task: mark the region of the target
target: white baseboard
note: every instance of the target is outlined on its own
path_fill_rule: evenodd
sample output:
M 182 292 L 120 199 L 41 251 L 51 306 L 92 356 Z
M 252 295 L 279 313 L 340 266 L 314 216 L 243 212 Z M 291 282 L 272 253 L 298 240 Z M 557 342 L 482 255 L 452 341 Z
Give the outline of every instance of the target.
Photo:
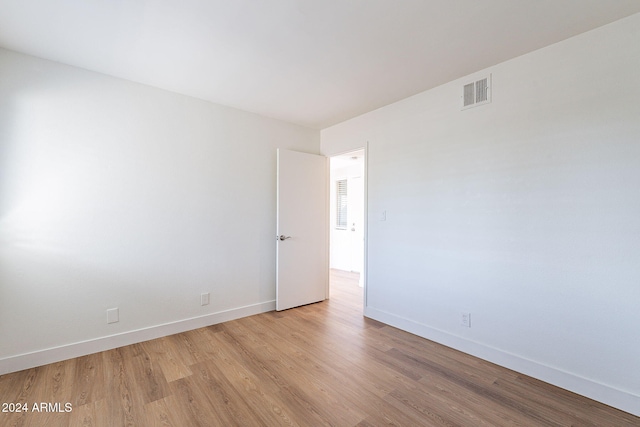
M 436 342 L 474 356 L 535 378 L 561 388 L 565 389 L 640 417 L 640 396 L 563 371 L 510 353 L 439 330 L 403 317 L 368 306 L 364 310 L 365 316 L 416 335 Z
M 257 314 L 275 310 L 275 300 L 256 304 L 164 324 L 71 344 L 0 359 L 0 375 L 44 365 L 68 359 L 124 346 L 208 326 Z

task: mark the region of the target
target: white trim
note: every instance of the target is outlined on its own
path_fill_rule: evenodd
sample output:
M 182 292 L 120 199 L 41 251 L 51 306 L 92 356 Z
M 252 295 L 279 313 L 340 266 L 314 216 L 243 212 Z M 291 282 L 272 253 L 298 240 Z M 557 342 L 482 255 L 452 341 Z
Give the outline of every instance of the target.
M 31 368 L 107 350 L 150 340 L 245 317 L 275 310 L 275 300 L 264 302 L 201 316 L 149 327 L 113 335 L 18 355 L 0 359 L 0 375 Z
M 364 316 L 430 340 L 529 376 L 611 406 L 640 417 L 640 396 L 627 391 L 604 384 L 513 354 L 425 325 L 403 317 L 380 310 L 370 306 L 364 306 Z
M 368 217 L 369 213 L 368 206 L 368 187 L 369 165 L 369 141 L 367 140 L 364 146 L 365 155 L 364 162 L 364 238 L 363 269 L 362 273 L 363 293 L 363 313 L 367 306 L 367 298 L 368 288 L 367 284 L 369 271 L 368 273 L 368 230 L 369 224 Z
M 330 220 L 331 216 L 330 212 L 331 200 L 331 173 L 330 158 L 322 154 L 319 154 L 325 158 L 325 181 L 326 185 L 325 190 L 325 222 L 326 226 L 325 235 L 325 245 L 326 249 L 325 258 L 326 281 L 325 286 L 325 301 L 330 298 L 330 280 L 331 275 L 330 271 L 331 259 L 331 227 Z

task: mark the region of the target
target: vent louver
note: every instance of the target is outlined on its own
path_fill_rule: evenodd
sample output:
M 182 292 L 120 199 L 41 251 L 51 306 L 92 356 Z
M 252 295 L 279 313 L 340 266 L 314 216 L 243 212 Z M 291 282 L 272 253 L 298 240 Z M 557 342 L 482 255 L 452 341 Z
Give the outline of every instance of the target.
M 463 85 L 462 104 L 462 109 L 465 109 L 486 104 L 491 102 L 491 74 L 489 76 L 471 83 Z
M 470 84 L 465 85 L 463 91 L 463 107 L 467 107 L 472 105 L 475 103 L 474 90 L 474 83 L 470 83 Z

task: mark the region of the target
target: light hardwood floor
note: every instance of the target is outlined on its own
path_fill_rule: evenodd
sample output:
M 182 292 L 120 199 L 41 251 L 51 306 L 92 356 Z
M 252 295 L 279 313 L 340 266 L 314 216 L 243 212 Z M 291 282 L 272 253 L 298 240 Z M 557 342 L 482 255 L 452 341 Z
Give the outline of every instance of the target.
M 332 271 L 331 300 L 282 312 L 272 312 L 20 372 L 0 376 L 0 403 L 51 403 L 72 403 L 72 412 L 65 413 L 21 413 L 0 413 L 0 426 L 269 426 L 287 425 L 310 426 L 379 426 L 383 425 L 432 426 L 640 426 L 640 418 L 371 320 L 362 317 L 362 293 L 353 274 Z

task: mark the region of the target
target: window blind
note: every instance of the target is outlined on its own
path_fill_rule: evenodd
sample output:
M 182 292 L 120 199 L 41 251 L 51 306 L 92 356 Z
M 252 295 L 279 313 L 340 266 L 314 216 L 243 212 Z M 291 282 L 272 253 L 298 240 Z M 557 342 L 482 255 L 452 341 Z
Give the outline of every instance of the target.
M 336 217 L 336 229 L 347 229 L 347 179 L 336 181 L 336 204 L 337 208 Z

